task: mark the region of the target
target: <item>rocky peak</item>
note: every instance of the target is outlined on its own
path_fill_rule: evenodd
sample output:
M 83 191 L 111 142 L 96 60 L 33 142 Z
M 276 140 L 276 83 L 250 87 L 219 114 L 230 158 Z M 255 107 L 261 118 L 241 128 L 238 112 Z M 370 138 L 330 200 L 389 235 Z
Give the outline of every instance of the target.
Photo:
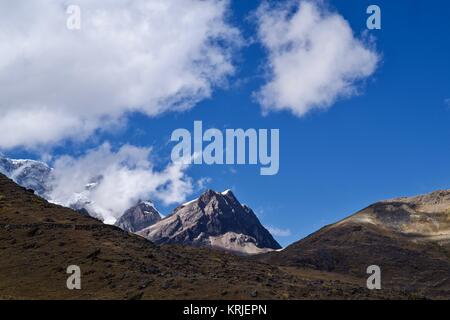
M 136 232 L 143 229 L 148 227 L 156 223 L 162 219 L 162 217 L 151 201 L 140 201 L 136 205 L 132 207 L 125 211 L 123 215 L 119 218 L 115 225 L 127 231 L 132 232 Z
M 198 198 L 188 202 L 176 208 L 172 215 L 138 233 L 156 243 L 178 243 L 219 247 L 235 251 L 254 253 L 258 250 L 279 249 L 280 245 L 276 242 L 270 233 L 263 227 L 254 213 L 249 207 L 242 205 L 230 190 L 221 193 L 211 190 L 207 190 Z

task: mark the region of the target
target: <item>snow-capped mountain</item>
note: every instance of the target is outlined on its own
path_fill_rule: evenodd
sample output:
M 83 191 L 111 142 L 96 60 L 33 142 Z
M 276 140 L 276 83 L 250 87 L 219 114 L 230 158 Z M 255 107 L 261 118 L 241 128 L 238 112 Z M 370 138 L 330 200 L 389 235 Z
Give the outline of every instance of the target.
M 88 212 L 90 216 L 101 219 L 101 215 L 96 212 L 92 207 L 94 203 L 91 198 L 91 193 L 100 183 L 102 179 L 102 176 L 97 176 L 84 186 L 84 188 L 80 191 L 72 194 L 62 202 L 57 199 L 47 199 L 50 201 L 57 204 L 69 207 L 77 211 L 82 212 Z
M 171 215 L 163 218 L 152 202 L 140 201 L 124 212 L 115 224 L 125 230 L 136 233 L 145 237 L 156 243 L 179 243 L 215 247 L 243 253 L 259 253 L 281 248 L 268 231 L 263 227 L 254 213 L 248 206 L 240 204 L 230 190 L 220 193 L 209 190 L 198 198 L 178 206 Z M 91 193 L 102 183 L 102 176 L 96 177 L 77 192 L 59 198 L 57 189 L 52 190 L 52 175 L 53 169 L 43 162 L 32 160 L 15 160 L 0 156 L 0 172 L 22 186 L 34 190 L 36 194 L 53 203 L 72 208 L 83 214 L 88 214 L 99 219 L 102 215 L 95 211 L 95 203 L 91 198 Z
M 51 202 L 71 208 L 84 214 L 88 212 L 92 216 L 98 218 L 99 216 L 91 210 L 87 210 L 91 201 L 89 198 L 89 192 L 97 186 L 101 178 L 100 176 L 94 181 L 86 185 L 84 190 L 73 194 L 70 198 L 63 203 L 57 199 L 54 199 L 51 195 L 52 191 L 51 176 L 53 169 L 44 162 L 27 159 L 12 159 L 5 157 L 0 154 L 0 172 L 21 186 L 30 189 L 34 190 L 36 194 Z
M 139 201 L 139 203 L 127 210 L 125 212 L 117 221 L 115 225 L 127 231 L 132 232 L 137 232 L 158 222 L 164 217 L 158 211 L 155 207 L 153 203 L 149 201 Z
M 48 182 L 52 169 L 46 164 L 42 162 L 33 160 L 11 159 L 0 156 L 0 172 L 20 185 L 26 188 L 33 189 L 38 196 L 45 197 L 49 190 Z
M 188 202 L 176 208 L 170 216 L 136 233 L 158 244 L 167 243 L 179 243 L 184 244 L 215 247 L 242 253 L 260 253 L 281 248 L 271 235 L 268 230 L 264 228 L 252 210 L 247 206 L 241 204 L 230 190 L 220 193 L 208 190 L 198 198 Z
M 86 185 L 78 191 L 71 194 L 63 194 L 62 196 L 54 186 L 52 173 L 55 173 L 53 169 L 45 163 L 40 161 L 25 159 L 11 159 L 0 154 L 0 172 L 21 186 L 30 189 L 34 190 L 36 194 L 52 203 L 72 208 L 82 214 L 87 215 L 103 220 L 101 213 L 96 211 L 96 205 L 92 198 L 92 193 L 102 183 L 103 176 L 99 175 L 90 180 Z M 134 232 L 146 227 L 160 220 L 161 216 L 152 203 L 140 201 L 124 212 L 121 220 L 117 222 L 123 229 Z

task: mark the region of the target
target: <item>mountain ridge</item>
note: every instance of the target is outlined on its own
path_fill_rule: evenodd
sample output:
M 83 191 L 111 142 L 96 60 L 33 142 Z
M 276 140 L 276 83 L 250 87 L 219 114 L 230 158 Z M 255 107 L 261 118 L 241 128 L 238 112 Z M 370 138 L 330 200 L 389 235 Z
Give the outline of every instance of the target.
M 119 227 L 122 229 L 133 233 L 141 230 L 160 221 L 163 217 L 155 207 L 152 202 L 148 201 L 140 201 L 134 206 L 133 206 L 124 212 L 124 214 L 118 219 L 114 225 Z
M 394 288 L 402 287 L 406 290 L 419 290 L 422 294 L 450 298 L 450 190 L 432 192 L 424 195 L 396 198 L 377 202 L 333 224 L 328 225 L 288 246 L 281 251 L 258 256 L 259 261 L 298 268 L 304 267 L 360 277 L 365 276 L 368 265 L 378 265 L 382 271 L 383 286 Z
M 44 197 L 49 190 L 48 181 L 52 168 L 43 162 L 34 160 L 24 159 L 12 159 L 4 157 L 0 153 L 0 173 L 5 175 L 13 180 L 20 185 L 33 190 L 40 196 Z
M 254 213 L 249 207 L 240 203 L 230 189 L 221 193 L 208 189 L 199 197 L 175 208 L 170 216 L 136 233 L 158 244 L 167 243 L 179 243 L 202 246 L 210 246 L 242 253 L 259 253 L 281 248 L 267 229 L 263 227 Z
M 205 201 L 205 195 L 221 199 L 215 199 L 221 204 L 221 208 L 211 208 L 209 214 L 204 215 L 202 219 L 196 219 L 200 229 L 206 224 L 207 228 L 196 235 L 197 239 L 174 237 L 169 237 L 165 240 L 145 235 L 158 243 L 182 243 L 186 244 L 210 246 L 240 253 L 255 254 L 281 248 L 268 230 L 263 227 L 250 207 L 239 203 L 232 191 L 228 189 L 220 193 L 208 189 L 201 197 L 184 203 L 175 208 L 169 217 L 175 215 L 180 210 L 189 206 L 193 203 L 198 202 L 202 196 Z M 51 202 L 69 207 L 84 215 L 88 214 L 93 217 L 99 219 L 101 215 L 91 210 L 89 195 L 90 190 L 95 188 L 101 180 L 101 177 L 85 186 L 85 190 L 72 195 L 69 203 L 62 203 L 52 198 L 51 173 L 53 169 L 43 162 L 32 160 L 18 160 L 0 157 L 0 171 L 20 185 L 35 190 L 36 194 Z M 144 233 L 143 229 L 148 229 L 162 220 L 161 215 L 151 202 L 139 201 L 126 210 L 119 217 L 114 224 L 127 231 L 140 234 Z M 221 219 L 222 211 L 215 217 L 211 214 L 216 210 L 228 211 L 237 210 L 239 217 L 228 214 L 228 219 Z M 190 230 L 197 229 L 191 227 Z
M 0 299 L 184 299 L 334 299 L 338 298 L 369 299 L 392 298 L 405 299 L 413 296 L 397 290 L 369 291 L 355 278 L 331 274 L 327 275 L 306 269 L 292 271 L 219 250 L 177 245 L 158 246 L 143 238 L 110 225 L 106 225 L 94 218 L 81 215 L 71 209 L 50 203 L 0 174 Z M 69 265 L 77 265 L 81 268 L 82 290 L 68 290 L 66 286 L 68 275 L 65 271 Z

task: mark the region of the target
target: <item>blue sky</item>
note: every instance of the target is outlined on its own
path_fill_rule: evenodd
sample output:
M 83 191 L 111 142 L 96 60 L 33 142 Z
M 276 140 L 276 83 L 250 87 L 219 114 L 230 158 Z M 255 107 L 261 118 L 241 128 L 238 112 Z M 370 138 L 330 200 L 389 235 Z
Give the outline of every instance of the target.
M 206 177 L 212 179 L 206 187 L 221 191 L 231 188 L 240 200 L 254 209 L 264 225 L 291 231 L 288 236 L 275 236 L 283 246 L 303 237 L 323 226 L 341 219 L 374 202 L 387 198 L 424 193 L 450 187 L 450 148 L 446 145 L 450 138 L 450 50 L 450 3 L 446 1 L 395 1 L 331 0 L 326 2 L 332 11 L 336 11 L 348 21 L 356 37 L 361 37 L 365 33 L 375 38 L 376 50 L 382 59 L 375 72 L 358 85 L 359 95 L 336 100 L 328 110 L 313 110 L 300 118 L 287 111 L 264 113 L 254 94 L 266 81 L 264 70 L 267 62 L 267 52 L 257 40 L 252 43 L 256 33 L 256 27 L 251 15 L 260 3 L 256 1 L 232 1 L 229 19 L 240 29 L 247 44 L 236 53 L 236 73 L 228 78 L 228 86 L 215 89 L 210 97 L 201 101 L 188 111 L 168 112 L 152 117 L 139 113 L 130 113 L 126 126 L 113 132 L 99 133 L 82 142 L 66 140 L 47 148 L 56 157 L 63 154 L 78 155 L 108 140 L 116 149 L 125 144 L 140 146 L 152 146 L 161 166 L 168 162 L 171 149 L 174 144 L 169 142 L 171 132 L 178 128 L 192 129 L 194 120 L 202 120 L 204 128 L 280 128 L 280 172 L 274 176 L 260 176 L 258 166 L 193 165 L 186 171 L 194 181 Z M 380 6 L 382 14 L 382 29 L 366 31 L 367 6 L 375 3 Z M 19 147 L 4 151 L 8 156 L 40 158 L 43 151 Z M 157 204 L 163 213 L 168 213 L 174 205 Z M 197 189 L 190 197 L 195 197 L 201 192 Z

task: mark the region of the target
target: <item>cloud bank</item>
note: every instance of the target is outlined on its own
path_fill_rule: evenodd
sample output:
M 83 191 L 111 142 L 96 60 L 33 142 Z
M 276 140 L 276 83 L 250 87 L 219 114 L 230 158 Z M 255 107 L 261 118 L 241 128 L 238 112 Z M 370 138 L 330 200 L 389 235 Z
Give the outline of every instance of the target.
M 66 206 L 73 206 L 86 209 L 92 214 L 96 215 L 107 223 L 112 223 L 123 214 L 125 210 L 136 204 L 138 200 L 159 199 L 165 204 L 180 203 L 193 191 L 192 181 L 185 173 L 187 167 L 180 164 L 170 164 L 163 170 L 157 171 L 150 159 L 151 149 L 125 145 L 115 152 L 109 144 L 105 143 L 98 148 L 90 150 L 80 157 L 62 156 L 55 161 L 50 180 L 50 187 L 51 191 L 48 195 L 51 201 Z
M 314 109 L 327 109 L 340 98 L 352 96 L 357 93 L 357 82 L 372 75 L 376 69 L 379 58 L 376 52 L 361 40 L 355 37 L 349 24 L 344 18 L 337 13 L 330 12 L 319 3 L 314 3 L 310 1 L 290 1 L 288 5 L 270 6 L 266 4 L 261 6 L 256 14 L 259 28 L 258 35 L 269 56 L 268 67 L 270 74 L 269 80 L 256 95 L 258 100 L 266 112 L 272 110 L 289 110 L 298 116 L 302 116 Z
M 0 148 L 29 147 L 52 144 L 67 138 L 84 139 L 100 128 L 104 129 L 113 126 L 129 112 L 137 111 L 152 116 L 168 111 L 188 109 L 200 100 L 209 97 L 213 88 L 222 84 L 234 70 L 232 63 L 232 51 L 239 42 L 239 32 L 227 23 L 228 1 L 210 0 L 141 0 L 127 1 L 105 0 L 99 1 L 79 0 L 75 2 L 81 8 L 81 30 L 69 30 L 66 26 L 69 15 L 65 12 L 71 2 L 65 0 L 39 1 L 16 0 L 0 2 L 0 129 Z

